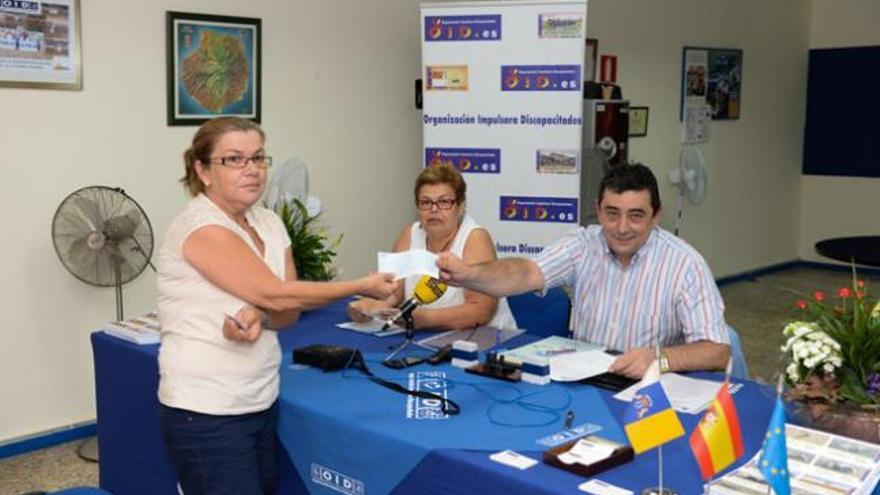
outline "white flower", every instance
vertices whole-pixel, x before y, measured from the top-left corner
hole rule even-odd
[[[870,314],[871,318],[880,318],[880,301],[878,301],[873,308]]]
[[[825,373],[833,373],[835,369],[835,366],[829,362],[827,362],[823,365],[823,369]]]

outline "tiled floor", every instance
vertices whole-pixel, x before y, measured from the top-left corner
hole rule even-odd
[[[782,342],[781,329],[785,321],[792,316],[793,303],[816,290],[822,290],[833,295],[837,288],[850,283],[850,275],[845,272],[836,272],[806,268],[795,268],[760,277],[754,280],[737,282],[723,287],[722,292],[727,307],[726,319],[739,332],[752,377],[759,381],[772,383],[779,369],[779,347]],[[81,459],[76,452],[82,441],[77,441],[0,460],[0,495],[19,495],[33,491],[48,491],[77,486],[98,486],[97,464]],[[864,277],[870,286],[877,286],[880,277]]]

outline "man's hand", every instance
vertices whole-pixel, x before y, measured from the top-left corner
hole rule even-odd
[[[609,367],[610,372],[636,379],[641,379],[656,356],[656,351],[648,348],[633,348],[619,356]]]
[[[436,263],[440,270],[440,279],[450,285],[456,286],[460,286],[469,279],[472,268],[456,255],[448,251],[439,254]]]
[[[241,308],[234,316],[228,315],[224,316],[223,331],[224,337],[230,340],[242,342],[253,342],[258,339],[262,331],[262,322],[263,314],[261,310],[252,306],[248,305]]]
[[[369,275],[361,279],[362,287],[360,294],[377,299],[387,299],[397,291],[403,282],[403,280],[394,281],[394,275],[390,273],[383,273],[377,272]]]
[[[388,306],[387,302],[383,300],[377,300],[369,298],[363,298],[350,303],[347,308],[350,319],[354,322],[359,323],[363,323],[375,318],[388,320],[400,312],[397,308]]]

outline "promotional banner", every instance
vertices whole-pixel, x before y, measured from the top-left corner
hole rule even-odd
[[[463,173],[468,186],[467,212],[492,234],[499,256],[533,256],[579,223],[580,181],[583,114],[582,82],[587,13],[587,1],[518,1],[502,2],[433,3],[421,5],[423,82],[423,128],[424,166],[449,162]]]

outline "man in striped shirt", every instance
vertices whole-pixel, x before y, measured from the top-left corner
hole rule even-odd
[[[575,338],[600,344],[622,352],[609,371],[639,379],[655,357],[658,343],[661,347],[661,369],[674,371],[724,369],[730,352],[723,302],[707,263],[691,246],[658,226],[661,207],[656,178],[648,167],[637,164],[613,168],[601,181],[597,203],[598,225],[579,227],[546,248],[535,259],[509,258],[470,265],[448,252],[441,253],[437,263],[441,270],[441,278],[452,284],[483,292],[498,297],[532,291],[543,291],[561,285],[571,286],[573,297],[572,320]]]

